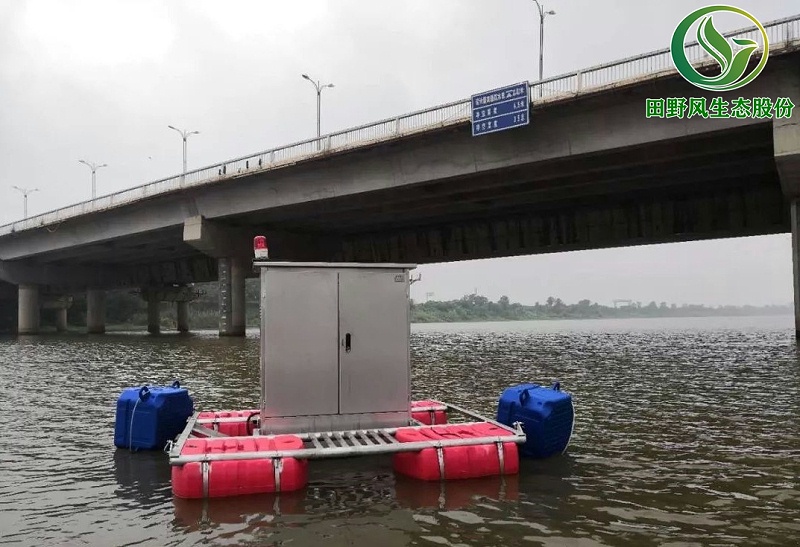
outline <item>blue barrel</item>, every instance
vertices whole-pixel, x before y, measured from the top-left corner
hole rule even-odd
[[[189,396],[188,390],[175,381],[172,386],[143,386],[124,389],[117,402],[114,444],[118,447],[123,448],[152,450],[163,449],[167,441],[175,438],[184,428],[188,419],[194,412],[193,401]]]
[[[515,422],[521,422],[527,438],[525,443],[520,446],[520,454],[527,457],[544,458],[563,453],[569,444],[574,424],[574,409],[571,395],[560,390],[560,386],[557,382],[551,387],[546,387],[536,384],[524,384],[511,387],[505,390],[498,401],[497,421],[512,428]]]

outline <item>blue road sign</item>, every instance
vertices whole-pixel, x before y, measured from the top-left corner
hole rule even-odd
[[[527,81],[513,85],[478,94],[472,96],[471,106],[472,116],[472,135],[476,136],[504,130],[526,125],[530,123],[530,89]]]

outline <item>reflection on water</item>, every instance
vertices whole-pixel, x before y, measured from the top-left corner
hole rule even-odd
[[[250,332],[247,339],[218,338],[212,333],[150,337],[134,333],[89,337],[81,335],[0,338],[0,436],[0,544],[43,545],[132,545],[253,544],[278,545],[708,545],[795,544],[800,536],[800,488],[796,479],[800,474],[800,369],[790,318],[701,318],[414,326],[412,340],[414,398],[439,397],[493,415],[499,393],[511,383],[558,380],[576,396],[577,425],[568,455],[544,461],[523,460],[519,476],[431,484],[395,476],[388,456],[311,462],[308,488],[296,493],[201,501],[173,499],[167,455],[159,452],[132,452],[112,446],[115,400],[124,387],[181,380],[202,409],[244,408],[258,405],[258,332]]]
[[[113,471],[118,487],[115,491],[116,497],[129,501],[130,507],[151,506],[157,506],[162,502],[164,497],[172,494],[169,486],[170,476],[170,467],[168,463],[168,457],[164,452],[133,451],[118,448],[113,450]]]

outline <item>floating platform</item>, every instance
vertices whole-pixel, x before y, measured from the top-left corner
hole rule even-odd
[[[264,236],[254,238],[254,267],[260,271],[261,312],[260,329],[260,408],[214,412],[196,412],[187,390],[176,381],[171,387],[145,386],[124,390],[117,403],[115,445],[133,450],[156,449],[167,444],[174,496],[181,499],[216,498],[298,491],[307,485],[310,460],[384,454],[391,455],[396,475],[427,482],[517,475],[520,456],[543,457],[564,453],[571,437],[574,417],[571,395],[561,391],[557,382],[550,389],[534,383],[511,386],[500,396],[496,421],[455,405],[430,399],[409,403],[411,391],[409,293],[411,264],[303,263],[270,261]]]
[[[449,480],[515,474],[520,470],[517,445],[527,442],[521,427],[510,427],[457,406],[437,401],[426,400],[412,404],[412,418],[406,427],[361,429],[262,436],[256,424],[259,411],[194,412],[176,441],[168,446],[172,475],[173,492],[177,498],[208,498],[292,491],[304,488],[307,483],[309,460],[392,453],[394,469],[399,474],[423,480]],[[450,414],[466,419],[461,423],[441,424]]]

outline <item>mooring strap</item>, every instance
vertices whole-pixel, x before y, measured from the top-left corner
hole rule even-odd
[[[443,447],[437,447],[437,454],[439,470],[440,477],[441,481],[445,479],[445,464],[443,451]]]
[[[276,458],[272,460],[274,472],[275,492],[281,492],[281,478],[283,466],[283,462],[282,458]]]
[[[503,442],[497,442],[496,444],[498,453],[499,467],[500,475],[504,475],[505,473],[504,451]]]
[[[210,462],[201,462],[202,483],[202,487],[203,497],[207,499],[209,492],[209,482],[210,466]]]

